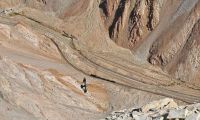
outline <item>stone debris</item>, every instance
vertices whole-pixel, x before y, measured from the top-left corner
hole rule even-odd
[[[167,99],[164,99],[157,101],[152,102],[146,105],[141,108],[142,109],[142,113],[143,112],[153,111],[166,108],[177,107],[178,106],[177,103],[175,103],[173,99],[165,98]]]
[[[12,13],[13,11],[13,9],[11,8],[7,9],[4,9],[0,10],[0,16],[6,15]]]
[[[187,109],[182,109],[178,110],[174,109],[175,110],[170,110],[169,114],[167,118],[170,119],[181,118],[179,119],[183,118],[182,119],[186,118],[189,112]]]
[[[119,112],[114,112],[110,114],[107,118],[101,120],[200,120],[200,113],[199,109],[200,109],[199,103],[197,104],[188,105],[184,106],[178,106],[176,102],[174,102],[174,100],[170,98],[165,98],[165,99],[154,101],[148,104],[136,109],[136,108],[122,110]]]

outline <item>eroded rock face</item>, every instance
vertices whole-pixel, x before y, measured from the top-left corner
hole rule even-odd
[[[177,104],[171,99],[167,98],[162,100],[152,102],[139,108],[135,108],[127,109],[119,111],[114,112],[108,117],[101,120],[158,120],[177,119],[196,120],[200,119],[200,113],[199,108],[200,110],[200,105],[198,104],[189,105],[185,106],[177,106]]]
[[[196,33],[199,33],[199,30],[195,27],[199,22],[199,0],[194,0],[190,2],[186,1],[179,1],[151,0],[119,0],[115,1],[109,0],[102,0],[100,6],[103,21],[111,39],[118,45],[129,49],[135,54],[140,57],[141,61],[147,61],[153,65],[160,66],[163,70],[168,72],[174,78],[183,80],[188,81],[199,77],[194,74],[199,72],[198,70],[195,63],[198,63],[197,50],[189,50],[186,48],[190,47],[190,49],[198,49],[198,45],[191,44],[191,36]],[[189,60],[186,64],[185,56],[194,60]],[[193,54],[196,58],[191,58],[189,54]],[[194,71],[188,73],[185,71]],[[187,55],[184,53],[189,53]],[[194,41],[198,41],[197,39]]]
[[[110,38],[116,42],[119,45],[123,47],[128,48],[132,50],[134,48],[143,41],[146,36],[156,27],[159,21],[160,14],[162,6],[164,1],[162,0],[153,1],[149,0],[122,0],[118,1],[106,0],[102,0],[100,7],[103,11],[104,16],[103,19],[105,21],[105,25],[109,32]]]

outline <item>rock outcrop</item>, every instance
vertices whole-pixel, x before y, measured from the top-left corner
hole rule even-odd
[[[184,119],[185,120],[199,120],[200,118],[200,104],[195,104],[182,106],[178,106],[173,100],[173,99],[166,98],[158,101],[155,101],[143,106],[140,108],[135,108],[127,109],[119,111],[114,112],[107,117],[107,118],[101,120],[169,120],[173,119],[180,120]]]
[[[197,0],[188,1],[156,0],[119,0],[115,1],[109,0],[102,0],[100,6],[101,14],[103,23],[105,24],[105,28],[109,34],[110,38],[118,45],[131,50],[136,58],[140,60],[138,61],[148,62],[155,66],[159,66],[164,71],[173,77],[180,80],[187,81],[192,81],[197,82],[199,77],[196,73],[199,73],[197,66],[199,59],[198,57],[192,58],[191,55],[196,56],[197,51],[191,49],[198,49],[198,43],[190,41],[198,41],[198,39],[190,38],[196,33],[200,33],[197,27],[199,23],[200,2]]]
[[[128,48],[132,50],[137,46],[142,43],[144,39],[157,25],[159,21],[160,17],[161,8],[163,5],[164,0],[151,1],[153,0],[119,0],[115,1],[109,0],[102,0],[100,6],[102,10],[103,21],[104,21],[106,28],[109,32],[110,38],[114,41],[119,45],[123,47]]]

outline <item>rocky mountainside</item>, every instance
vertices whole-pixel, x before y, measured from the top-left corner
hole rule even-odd
[[[174,102],[173,99],[166,98],[158,101],[154,101],[145,105],[140,108],[132,108],[119,111],[116,111],[109,115],[107,118],[101,120],[168,120],[174,119],[179,120],[199,120],[200,118],[200,104],[195,104],[184,106],[178,106],[177,103]]]
[[[193,0],[190,1],[186,0],[135,0],[119,0],[115,1],[111,0],[102,0],[102,3],[100,5],[102,17],[103,21],[111,39],[118,45],[129,49],[140,58],[141,61],[147,61],[153,65],[159,66],[173,77],[186,81],[196,81],[198,78],[198,49],[198,38],[199,30],[198,30],[200,14],[199,13],[199,0]]]
[[[102,0],[102,4],[101,2],[100,7],[102,10],[102,14],[105,25],[108,30],[110,38],[116,42],[119,45],[132,50],[141,44],[145,37],[152,31],[153,31],[158,24],[160,19],[161,9],[165,1],[161,0],[154,1],[150,0],[115,0],[117,1],[109,0]]]
[[[122,109],[128,109],[120,115],[128,114],[132,114],[132,110],[128,110],[129,107],[139,108],[152,101],[168,97],[174,99],[180,106],[188,104],[200,103],[200,82],[199,78],[200,66],[199,36],[200,30],[200,0],[0,0],[0,105],[0,117],[4,120],[22,119],[57,120],[79,120],[80,118],[84,120],[94,120],[105,118],[110,112]],[[176,108],[163,108],[162,110],[136,111],[137,118],[141,115],[148,116],[154,115],[159,111],[163,111],[160,119],[176,109],[189,112],[184,118],[188,117],[193,110],[175,106],[172,106]]]

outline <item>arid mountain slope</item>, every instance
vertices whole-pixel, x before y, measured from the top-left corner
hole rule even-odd
[[[200,102],[199,58],[199,36],[200,0],[0,0],[0,57],[0,104],[3,105],[0,116],[6,120],[14,118],[16,114],[20,119],[24,119],[28,118],[33,119],[49,120],[80,119],[89,119],[93,120],[104,118],[109,113],[114,110],[124,109],[131,106],[140,106],[150,101],[165,97],[169,97],[173,98],[181,104],[189,103]],[[81,87],[82,81],[85,76],[87,79],[88,90],[86,94]]]
[[[145,0],[123,0],[119,1],[106,0],[102,0],[100,6],[101,10],[102,18],[105,24],[105,27],[109,33],[111,39],[115,42],[120,46],[130,49],[133,53],[143,61],[147,61],[154,65],[159,66],[169,73],[171,75],[177,79],[188,81],[197,78],[198,80],[198,76],[195,76],[196,71],[198,74],[197,66],[194,64],[197,63],[199,58],[192,58],[189,56],[197,56],[195,50],[189,50],[186,48],[198,49],[198,42],[189,42],[192,41],[198,41],[198,37],[193,38],[190,38],[196,33],[198,35],[199,31],[197,27],[199,23],[199,11],[200,4],[198,0],[193,0],[189,1],[185,0]],[[189,61],[184,63],[180,61]],[[184,60],[188,58],[192,60]],[[188,52],[190,54],[185,54]]]

